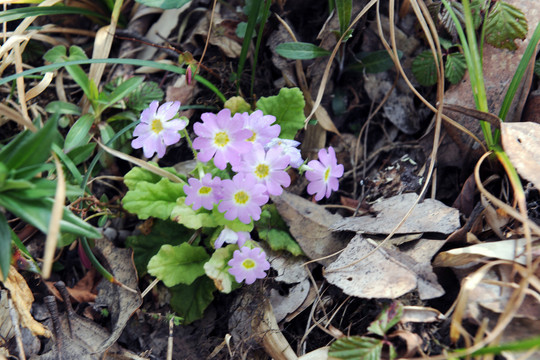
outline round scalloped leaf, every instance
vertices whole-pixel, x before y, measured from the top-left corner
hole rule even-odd
[[[497,1],[489,13],[486,21],[485,28],[486,40],[489,44],[498,48],[504,48],[509,50],[513,50],[517,49],[517,45],[515,44],[515,40],[520,39],[525,39],[528,29],[527,21],[522,11],[515,7],[503,1]]]

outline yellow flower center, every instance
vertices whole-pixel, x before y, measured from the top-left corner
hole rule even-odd
[[[265,164],[258,164],[255,170],[255,175],[259,178],[265,178],[268,176],[269,172],[269,166]]]
[[[251,259],[246,259],[242,262],[242,266],[246,269],[251,269],[255,267],[256,265],[256,263]]]
[[[254,142],[255,142],[255,140],[257,136],[256,132],[252,131],[252,136],[247,139],[247,141]]]
[[[330,170],[331,170],[329,166],[325,171],[324,176],[324,181],[327,182],[330,175]]]
[[[239,204],[243,205],[247,203],[249,199],[249,195],[244,191],[243,190],[236,192],[234,195],[234,199],[237,204]]]
[[[214,141],[215,145],[219,147],[223,147],[227,145],[228,144],[230,140],[227,133],[225,131],[221,131],[221,132],[216,133],[214,137]]]
[[[199,189],[198,193],[201,195],[205,195],[209,194],[212,190],[212,188],[207,186],[203,186]]]
[[[151,124],[151,130],[157,134],[158,134],[163,130],[163,126],[161,120],[159,119],[154,119]]]

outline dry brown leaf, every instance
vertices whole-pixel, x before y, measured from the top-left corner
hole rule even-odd
[[[91,268],[91,270],[87,272],[83,278],[81,278],[73,288],[67,287],[66,288],[69,294],[74,301],[79,303],[88,302],[94,302],[97,296],[97,295],[92,292],[94,286],[95,280],[96,272],[95,268]],[[45,283],[50,291],[58,300],[63,300],[59,292],[52,281],[46,281]]]
[[[394,196],[394,197],[380,201],[372,206],[373,211],[378,213],[376,217],[366,216],[352,218],[344,218],[339,221],[334,223],[331,227],[332,230],[346,231],[355,231],[360,233],[383,234],[389,234],[393,229],[401,220],[416,200],[418,195],[411,193]],[[427,232],[432,232],[448,234],[460,228],[459,213],[457,209],[451,208],[436,200],[432,199],[426,199],[415,207],[412,213],[398,230],[396,234]]]
[[[13,327],[9,312],[8,294],[7,290],[0,290],[0,347],[3,347],[5,343],[9,341],[15,334],[15,331]]]
[[[533,183],[536,188],[540,190],[540,124],[532,122],[512,123],[505,122],[501,124],[501,132],[503,147],[505,151],[508,155],[512,163],[520,175],[529,181]]]
[[[413,322],[414,323],[428,323],[445,320],[446,317],[438,310],[430,307],[416,306],[403,306],[403,314],[400,320],[401,323]]]
[[[438,254],[433,263],[434,266],[447,267],[452,267],[466,265],[471,263],[475,264],[487,258],[494,258],[504,260],[515,261],[521,264],[526,264],[526,259],[525,252],[527,240],[523,238],[512,240],[501,240],[493,242],[486,242],[466,247],[458,248],[446,251]]]
[[[341,288],[345,294],[365,298],[396,298],[418,288],[419,296],[422,299],[436,298],[444,294],[444,291],[437,282],[437,277],[432,271],[429,263],[419,263],[409,256],[396,250],[379,248],[375,252],[376,244],[373,240],[365,238],[360,234],[353,238],[347,247],[340,255],[337,260],[328,266],[324,275],[328,282]]]
[[[344,238],[348,238],[349,236],[333,232],[329,230],[330,225],[342,219],[339,215],[332,214],[319,205],[311,202],[299,196],[284,191],[281,196],[271,198],[280,214],[289,227],[289,231],[298,243],[308,258],[313,259],[318,259],[336,253],[345,247]],[[332,261],[330,258],[318,261],[324,265]]]
[[[104,351],[113,344],[114,344],[122,332],[127,322],[131,316],[142,304],[142,298],[140,292],[134,293],[103,279],[98,287],[98,297],[96,300],[96,304],[105,306],[109,309],[113,328],[110,337],[102,343],[98,350]],[[137,289],[138,285],[138,278],[133,259],[133,250],[117,248],[109,240],[102,238],[95,241],[96,245],[96,249],[106,265],[117,281],[118,281],[132,289]]]
[[[24,278],[17,271],[13,266],[10,266],[9,275],[6,281],[3,282],[4,286],[8,289],[15,308],[20,317],[21,325],[29,329],[33,335],[40,336],[50,337],[52,332],[34,319],[30,313],[31,307],[34,301],[34,297]]]

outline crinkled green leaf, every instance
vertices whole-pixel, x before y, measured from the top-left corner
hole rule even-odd
[[[230,267],[227,263],[233,256],[234,251],[238,249],[238,245],[231,244],[215,250],[210,259],[204,266],[205,273],[209,278],[213,280],[215,287],[220,291],[224,293],[229,293],[233,290],[241,286],[235,281],[234,276],[227,271]]]
[[[0,281],[3,281],[7,278],[10,265],[11,257],[11,231],[7,220],[2,212],[0,212]]]
[[[376,319],[372,322],[368,328],[368,331],[374,334],[381,336],[385,336],[390,329],[399,322],[402,316],[403,312],[403,307],[401,303],[395,302],[390,305],[385,307]]]
[[[138,167],[133,167],[124,177],[124,182],[129,189],[130,190],[135,190],[139,184],[150,183],[157,184],[163,177],[148,170]],[[169,168],[161,168],[178,176],[180,175],[172,168],[168,167]],[[157,166],[157,163],[149,162],[152,164]]]
[[[394,63],[392,59],[386,50],[377,50],[379,51],[365,52],[361,52],[355,55],[355,60],[356,62],[346,67],[345,71],[356,71],[368,73],[377,73],[386,71],[394,67]],[[401,59],[403,52],[398,50],[398,57]]]
[[[433,85],[437,83],[437,68],[431,51],[422,51],[413,61],[411,69],[416,79],[421,85],[425,86],[429,86]]]
[[[216,225],[214,226],[226,226],[232,230],[237,232],[240,231],[251,232],[255,226],[252,220],[249,224],[242,223],[238,218],[233,220],[229,220],[224,217],[225,213],[218,212],[217,206],[214,206],[212,213],[212,217]],[[209,225],[204,225],[207,226]]]
[[[303,251],[288,231],[288,227],[281,217],[274,204],[268,204],[263,207],[260,220],[256,222],[255,226],[260,238],[268,243],[272,249],[277,251],[284,250],[289,252],[295,256],[303,255]]]
[[[164,9],[171,9],[180,8],[189,2],[189,0],[136,0],[137,2],[147,6],[150,7],[154,7]]]
[[[522,11],[515,7],[503,1],[497,1],[489,12],[485,26],[486,42],[498,48],[504,48],[509,50],[513,50],[517,49],[517,45],[515,44],[515,40],[520,39],[525,39],[528,29],[527,21]]]
[[[203,317],[204,311],[213,300],[214,299],[213,292],[215,291],[215,287],[211,279],[205,276],[197,279],[190,285],[185,285],[181,284],[169,289],[171,293],[171,297],[170,304],[173,310],[179,315],[184,318],[184,323],[188,324]]]
[[[193,229],[199,229],[203,227],[213,227],[217,226],[217,225],[212,216],[208,211],[203,208],[198,209],[197,211],[193,210],[191,206],[185,204],[185,197],[181,197],[177,199],[175,206],[171,209],[170,214],[170,218],[174,221],[188,228]]]
[[[144,78],[139,76],[133,77],[123,82],[119,85],[109,94],[107,104],[105,104],[105,107],[109,107],[113,105],[117,102],[128,96],[132,93],[138,88],[142,85]]]
[[[452,53],[447,55],[445,65],[445,77],[453,84],[459,83],[463,77],[465,73],[466,69],[466,63],[465,56],[460,53]]]
[[[319,57],[327,56],[332,53],[311,43],[301,42],[288,42],[286,43],[282,43],[277,46],[275,50],[280,56],[291,59],[303,60],[312,59]]]
[[[262,110],[265,115],[272,115],[276,117],[276,122],[274,123],[281,125],[281,132],[279,137],[285,139],[293,139],[298,131],[303,128],[305,119],[304,112],[305,101],[301,90],[297,88],[282,88],[278,95],[269,97],[261,97],[257,103],[255,108]]]
[[[224,107],[231,110],[231,114],[242,113],[247,112],[251,112],[251,107],[250,105],[243,97],[239,96],[235,96],[230,98],[225,102]]]
[[[148,81],[140,84],[138,88],[130,94],[128,96],[126,103],[127,107],[136,111],[139,112],[147,108],[152,101],[160,101],[164,98],[164,93],[163,91],[156,82]]]
[[[205,262],[210,258],[203,246],[193,246],[187,243],[183,243],[176,246],[166,244],[161,246],[157,254],[152,257],[148,263],[147,268],[148,273],[163,281],[166,286],[171,287],[181,283],[187,285],[191,284],[197,278],[205,274],[203,266]]]
[[[156,183],[144,181],[138,181],[135,185],[135,189],[128,191],[122,200],[122,204],[126,210],[132,213],[137,214],[140,219],[146,219],[150,217],[154,217],[165,220],[171,217],[171,213],[177,204],[177,199],[185,195],[183,188],[183,184],[178,183],[174,183],[165,178],[162,178]],[[155,180],[153,178],[149,180]]]
[[[189,240],[193,232],[181,225],[171,221],[166,221],[155,219],[149,234],[141,234],[134,236],[129,236],[126,241],[126,245],[132,248],[134,252],[133,258],[136,266],[139,277],[144,276],[147,272],[147,265],[151,258],[160,250],[161,246],[166,244],[173,245],[178,245]]]
[[[382,340],[369,337],[359,336],[349,336],[351,337],[346,337],[336,340],[330,347],[328,355],[333,358],[347,360],[380,360],[383,346]]]

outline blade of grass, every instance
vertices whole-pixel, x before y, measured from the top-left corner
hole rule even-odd
[[[243,42],[237,71],[236,76],[237,88],[239,91],[241,77],[251,42],[254,29],[257,22],[259,11],[261,5],[264,0],[256,0],[251,2],[251,7],[250,11],[248,15],[248,20]]]
[[[108,17],[93,11],[88,10],[83,8],[67,6],[44,6],[40,7],[28,7],[12,9],[0,12],[0,23],[23,19],[32,16],[68,15],[72,15],[75,14],[98,18],[104,21],[109,21]]]
[[[92,59],[68,61],[60,63],[46,65],[23,71],[23,72],[4,77],[0,79],[0,85],[5,84],[22,76],[26,76],[37,73],[46,72],[60,68],[64,66],[77,65],[82,65],[95,63],[124,64],[138,66],[145,66],[172,72],[179,74],[185,75],[186,71],[185,69],[173,65],[165,64],[147,60],[110,58],[108,59]],[[226,101],[226,97],[218,90],[216,86],[204,78],[195,74],[194,79],[202,84],[215,93],[218,98],[224,103]]]
[[[264,27],[268,17],[270,5],[271,5],[271,0],[266,0],[262,15],[258,33],[253,61],[253,67],[251,75],[251,79],[250,96],[253,97],[255,77],[259,51],[261,42],[262,40]]]

